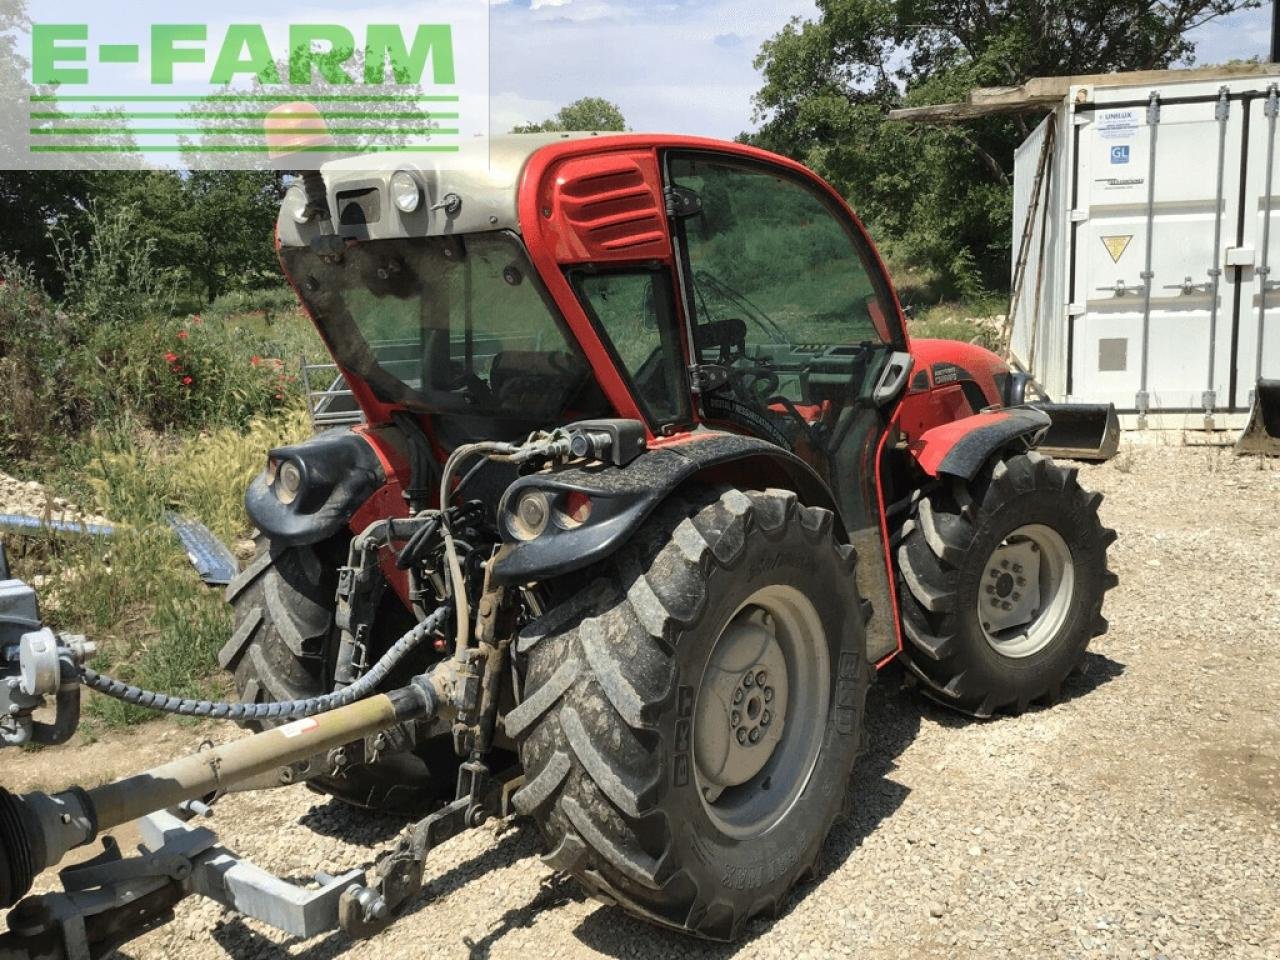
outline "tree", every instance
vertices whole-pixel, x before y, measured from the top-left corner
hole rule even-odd
[[[996,117],[943,127],[892,123],[885,116],[890,108],[960,100],[973,87],[1015,85],[1033,77],[1163,68],[1193,61],[1188,31],[1219,17],[1259,5],[1259,0],[1088,0],[1067,4],[1045,0],[819,0],[820,17],[810,21],[794,19],[764,45],[755,62],[765,81],[755,100],[760,130],[748,140],[801,160],[827,178],[850,199],[896,259],[937,271],[961,294],[1008,283],[1011,223],[1011,170],[1014,147],[1030,132],[1024,117]]]
[[[601,97],[583,97],[560,109],[555,116],[538,123],[528,123],[515,126],[511,132],[520,133],[567,131],[623,131],[627,129],[625,119],[617,105]]]

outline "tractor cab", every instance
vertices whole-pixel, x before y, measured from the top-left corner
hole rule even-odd
[[[303,187],[293,187],[280,216],[281,261],[371,423],[385,422],[393,409],[413,412],[446,449],[473,439],[511,439],[578,420],[618,417],[640,421],[652,445],[704,427],[753,436],[796,455],[834,491],[841,518],[851,532],[876,526],[880,505],[872,482],[877,447],[912,366],[901,311],[882,264],[859,222],[830,188],[802,167],[745,147],[679,138],[515,135],[493,139],[493,167],[485,172],[431,170],[400,157],[338,161],[323,168],[325,207],[308,204]]]

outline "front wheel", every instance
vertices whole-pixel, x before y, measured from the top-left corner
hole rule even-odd
[[[776,907],[797,880],[813,869],[829,829],[842,809],[849,775],[862,737],[866,683],[864,615],[857,591],[852,547],[835,542],[830,512],[801,505],[791,492],[730,492],[667,502],[617,557],[598,567],[589,587],[526,629],[517,645],[525,657],[525,697],[505,718],[506,730],[519,741],[527,782],[513,799],[518,810],[535,818],[550,843],[550,864],[575,875],[590,891],[640,916],[680,930],[715,939],[736,939],[748,918]]]
[[[1089,641],[1108,627],[1100,612],[1105,591],[1115,585],[1116,577],[1107,570],[1107,549],[1116,534],[1102,525],[1097,512],[1102,496],[1082,490],[1074,474],[1034,451],[999,460],[970,484],[957,479],[919,499],[915,515],[906,523],[897,553],[900,603],[905,639],[903,661],[936,700],[966,713],[985,718],[1002,709],[1020,713],[1032,703],[1055,701],[1065,678],[1081,664]]]

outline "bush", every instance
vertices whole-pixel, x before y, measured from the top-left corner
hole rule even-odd
[[[76,334],[74,320],[57,308],[36,279],[32,270],[8,255],[0,255],[0,452],[13,456],[26,456],[51,437],[77,432],[81,424],[80,411],[61,394],[60,385],[68,365],[68,343],[74,342]]]
[[[205,322],[199,314],[183,320],[170,319],[139,324],[127,329],[103,327],[77,359],[76,381],[88,397],[97,422],[108,423],[125,412],[155,430],[211,427],[221,425],[246,426],[252,418],[282,407],[298,391],[297,378],[283,359],[255,353],[264,346],[237,327]]]
[[[66,307],[85,325],[128,326],[154,316],[166,316],[172,312],[178,291],[178,277],[175,271],[160,268],[157,262],[155,240],[144,236],[136,207],[126,206],[105,215],[94,204],[86,213],[88,240],[82,240],[64,221],[55,228],[52,235],[55,261],[63,277]]]

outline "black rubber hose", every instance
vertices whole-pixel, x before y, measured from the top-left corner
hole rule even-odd
[[[121,701],[157,711],[181,715],[234,720],[259,719],[291,719],[312,716],[345,706],[372,694],[396,665],[444,622],[452,611],[450,607],[444,605],[420,622],[395,642],[371,668],[354,683],[338,691],[306,699],[251,704],[216,701],[183,699],[133,686],[85,667],[80,667],[80,681],[89,688]]]

